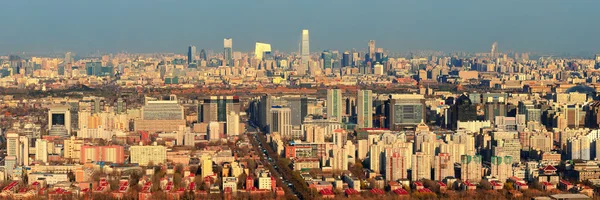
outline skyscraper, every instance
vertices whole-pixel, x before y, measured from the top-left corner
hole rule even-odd
[[[350,53],[347,51],[345,51],[342,56],[342,67],[347,67],[352,66],[352,61]]]
[[[66,52],[65,55],[65,61],[64,59],[65,64],[71,63],[72,61],[72,53],[70,52]]]
[[[200,60],[202,60],[206,61],[207,59],[206,51],[203,49],[200,51],[199,59],[200,57]]]
[[[309,36],[309,31],[305,29],[306,30],[302,30],[302,34],[301,53],[301,64],[297,70],[298,73],[301,74],[305,74],[309,66],[310,59]]]
[[[275,132],[279,133],[281,137],[286,138],[290,138],[292,137],[291,132],[292,127],[291,122],[291,109],[286,107],[275,106],[271,108],[271,118],[272,122],[270,124],[270,131],[271,133]]]
[[[196,47],[194,46],[189,46],[188,49],[188,53],[187,58],[188,64],[193,62],[194,61],[194,57],[196,53]]]
[[[327,50],[326,50],[322,52],[321,57],[321,58],[323,62],[323,69],[332,68],[333,61],[333,57],[331,51]]]
[[[368,56],[369,56],[367,61],[371,61],[374,60],[375,54],[375,40],[370,40],[368,44],[369,48]]]
[[[358,91],[357,106],[357,126],[361,128],[369,128],[373,127],[372,122],[372,111],[373,113],[372,107],[373,109],[372,102],[372,91],[370,90],[360,90]]]
[[[198,122],[227,122],[227,116],[230,112],[234,112],[239,114],[240,110],[240,102],[238,96],[212,96],[202,99],[201,103],[198,106]]]
[[[257,42],[255,46],[255,58],[259,60],[262,60],[263,58],[263,54],[266,52],[271,52],[271,45],[269,44]]]
[[[232,53],[232,39],[230,38],[225,38],[224,41],[224,65],[227,66],[233,66]]]
[[[342,93],[340,89],[329,89],[327,92],[327,117],[331,119],[332,118],[336,118],[337,121],[341,122],[342,114]]]

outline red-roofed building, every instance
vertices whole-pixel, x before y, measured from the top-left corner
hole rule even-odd
[[[356,190],[352,188],[349,188],[344,191],[344,192],[346,196],[351,197],[349,196],[354,196],[359,195],[359,192]]]
[[[419,182],[420,181],[416,181],[412,183],[414,184],[413,185],[416,190],[418,190],[424,188],[423,183]]]
[[[334,198],[335,196],[334,192],[332,190],[328,189],[324,189],[318,192],[324,197],[322,198]]]
[[[419,189],[418,192],[421,193],[433,193],[430,189],[426,188],[421,188],[423,189]]]
[[[565,180],[561,180],[559,181],[559,185],[558,187],[563,190],[567,191],[571,189],[572,187],[573,189],[573,184],[572,184],[569,182]]]
[[[495,190],[501,190],[503,188],[503,184],[497,181],[490,181],[491,186],[492,184],[492,189]]]
[[[395,194],[400,195],[409,195],[409,193],[405,190],[401,188],[397,188],[399,189],[393,190],[393,191]]]
[[[437,181],[437,183],[440,187],[440,191],[443,191],[447,190],[448,186],[447,188],[447,184],[446,184],[441,181]]]
[[[476,189],[476,185],[469,182],[470,181],[465,181],[463,182],[462,182],[461,186],[463,190],[474,190]]]
[[[524,190],[528,189],[528,185],[526,183],[522,182],[516,182],[514,183],[515,189],[520,190]]]
[[[554,166],[550,165],[547,166],[541,169],[542,173],[545,174],[555,174],[557,170]]]
[[[542,183],[541,181],[542,189],[546,191],[547,191],[555,189],[555,188],[554,184],[544,181]]]
[[[373,188],[375,189],[371,189],[369,192],[372,194],[377,195],[382,195],[386,193],[382,190],[377,188]]]

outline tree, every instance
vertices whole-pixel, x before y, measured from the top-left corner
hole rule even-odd
[[[239,189],[243,189],[245,187],[247,176],[245,172],[241,174],[238,178],[237,188]]]
[[[514,186],[512,182],[508,182],[504,184],[504,188],[507,190],[514,190]]]

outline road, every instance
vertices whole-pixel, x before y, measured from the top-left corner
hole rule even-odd
[[[286,195],[286,199],[303,199],[298,197],[300,196],[292,184],[288,181],[290,177],[285,177],[281,175],[280,167],[277,164],[276,159],[273,159],[273,151],[268,144],[263,144],[262,140],[259,139],[259,134],[261,134],[261,138],[265,136],[256,127],[253,123],[249,122],[247,127],[249,133],[253,133],[250,140],[256,151],[259,155],[263,164],[271,173],[275,177],[277,184],[283,188]]]

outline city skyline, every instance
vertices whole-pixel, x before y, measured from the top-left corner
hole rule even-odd
[[[256,40],[272,44],[274,49],[286,52],[296,52],[301,38],[297,33],[304,28],[312,32],[312,53],[328,49],[348,50],[353,48],[366,49],[365,43],[370,40],[378,41],[379,47],[396,52],[427,50],[478,52],[487,52],[494,41],[499,41],[498,52],[510,50],[521,52],[549,52],[577,54],[597,51],[595,44],[600,43],[599,38],[592,36],[600,34],[600,30],[592,26],[587,20],[597,18],[599,14],[593,10],[600,2],[586,1],[567,4],[551,1],[542,3],[537,1],[519,2],[514,1],[492,2],[481,2],[469,0],[446,2],[408,2],[382,1],[375,5],[376,9],[363,9],[375,3],[369,2],[344,2],[340,1],[320,2],[311,1],[286,3],[269,1],[228,3],[179,1],[175,2],[155,1],[148,3],[133,1],[124,2],[106,1],[102,3],[85,3],[74,1],[66,1],[61,3],[33,2],[8,2],[0,14],[3,18],[11,19],[0,23],[6,27],[14,27],[0,33],[0,37],[9,39],[0,40],[0,54],[19,52],[35,53],[72,52],[83,54],[91,52],[131,52],[140,53],[163,52],[185,53],[182,47],[193,45],[201,49],[222,49],[221,39],[225,37],[236,39],[236,51],[251,52]],[[229,7],[235,15],[224,17],[230,12],[214,13],[217,7]],[[182,7],[176,11],[147,12],[165,7]],[[86,15],[85,11],[91,9],[108,11],[97,15]],[[196,25],[177,28],[179,24],[188,24],[203,18]],[[26,16],[15,12],[26,8],[30,11]],[[341,13],[330,12],[334,8],[348,11]],[[310,14],[300,11],[306,9],[314,9]],[[40,8],[28,9],[33,4],[38,4]],[[217,16],[218,20],[208,20]],[[573,13],[568,10],[579,10]]]

